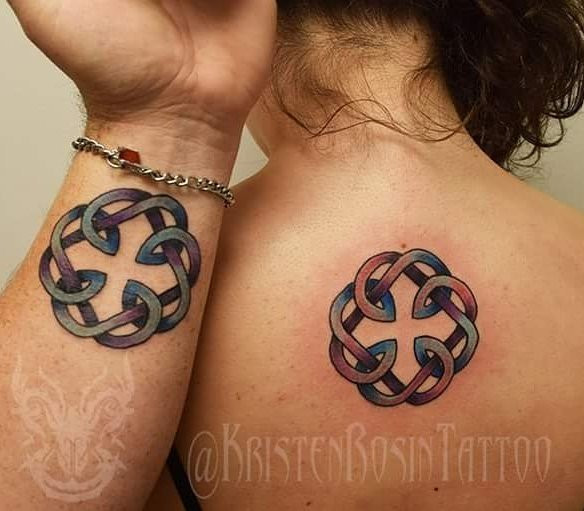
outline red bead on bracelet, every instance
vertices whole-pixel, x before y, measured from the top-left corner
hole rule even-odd
[[[128,161],[128,162],[136,164],[141,164],[141,160],[140,156],[138,152],[127,148],[119,148],[119,158],[122,160]]]

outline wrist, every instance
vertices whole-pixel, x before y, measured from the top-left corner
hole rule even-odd
[[[198,120],[173,117],[164,117],[159,115],[155,118],[124,120],[115,121],[92,117],[88,119],[84,134],[113,149],[122,146],[136,151],[140,153],[143,164],[166,171],[208,177],[224,182],[229,182],[239,145],[242,127],[235,129],[231,134]]]

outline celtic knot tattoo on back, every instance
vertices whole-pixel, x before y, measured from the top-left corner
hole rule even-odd
[[[387,252],[369,258],[358,271],[354,282],[349,284],[334,300],[330,310],[330,323],[332,331],[332,339],[330,345],[330,358],[337,371],[348,381],[355,384],[363,397],[373,404],[386,407],[399,405],[405,402],[415,405],[422,405],[439,397],[447,388],[456,374],[465,368],[473,357],[479,341],[479,334],[475,324],[478,310],[476,300],[468,285],[452,276],[448,268],[437,256],[426,250],[416,249],[403,254],[396,252]],[[426,334],[414,338],[414,353],[420,368],[408,384],[403,382],[392,371],[397,358],[398,341],[394,339],[382,340],[368,347],[363,346],[353,334],[358,325],[366,318],[378,322],[393,322],[396,318],[396,305],[390,289],[402,274],[419,287],[415,296],[412,311],[412,318],[422,320],[443,312],[452,319],[456,326],[444,341]],[[451,299],[454,292],[460,300],[463,310]],[[348,351],[357,362],[351,364],[346,356]],[[434,275],[428,275],[425,271],[426,267],[433,271]],[[351,303],[354,307],[352,311],[345,313]]]
[[[191,290],[198,278],[201,262],[200,249],[196,240],[188,231],[188,220],[186,212],[181,204],[170,196],[158,195],[135,189],[116,189],[101,195],[88,204],[75,207],[65,214],[57,223],[52,234],[50,245],[41,257],[40,268],[40,279],[51,300],[53,312],[60,325],[73,335],[83,338],[94,338],[99,344],[112,348],[129,348],[145,342],[156,333],[168,331],[180,323],[189,310],[191,299]],[[93,269],[75,269],[67,254],[67,249],[84,242],[103,253],[112,256],[116,255],[120,247],[120,225],[143,215],[154,232],[139,247],[135,260],[139,265],[169,265],[176,279],[176,285],[158,295],[144,283],[128,279],[121,297],[121,312],[101,321],[90,301],[101,292],[107,281],[106,273]],[[175,225],[167,225],[163,211],[172,217]],[[130,326],[132,333],[116,334],[117,330]],[[118,204],[119,209],[108,213],[104,208]],[[71,312],[73,306],[77,309],[81,322],[76,319]],[[80,227],[69,234],[65,234],[75,222]],[[51,269],[53,261],[59,278],[54,278]],[[165,312],[165,307],[172,308],[172,312]],[[187,257],[183,261],[183,251]]]

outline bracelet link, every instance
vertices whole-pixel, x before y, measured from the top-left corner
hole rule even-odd
[[[104,155],[105,159],[108,165],[113,168],[117,169],[121,169],[123,166],[123,162],[119,157],[119,152],[117,151],[112,154],[106,155]]]
[[[121,147],[116,150],[108,150],[105,146],[94,140],[87,137],[80,137],[72,142],[72,147],[79,152],[89,152],[97,156],[104,158],[109,166],[115,169],[122,169],[130,171],[142,177],[146,177],[156,182],[164,183],[168,185],[174,185],[181,188],[186,187],[199,191],[212,193],[222,199],[226,208],[232,207],[235,203],[235,198],[233,193],[227,185],[219,183],[209,178],[204,177],[188,176],[186,177],[180,174],[172,174],[140,165],[139,153],[126,148]],[[125,153],[132,155],[131,161],[124,159],[121,155]]]

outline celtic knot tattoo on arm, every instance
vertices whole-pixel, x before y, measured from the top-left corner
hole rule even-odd
[[[191,290],[198,278],[201,264],[200,248],[196,240],[188,231],[188,218],[184,207],[174,198],[164,195],[155,195],[136,189],[116,189],[101,195],[88,204],[75,207],[62,216],[55,226],[50,243],[41,258],[39,275],[44,288],[50,296],[54,315],[62,327],[73,335],[83,338],[93,338],[101,345],[112,348],[129,348],[144,343],[156,333],[168,331],[180,323],[187,313],[191,302]],[[120,225],[143,215],[153,231],[139,248],[135,259],[136,263],[146,265],[170,265],[177,284],[158,295],[144,283],[128,279],[121,297],[121,312],[101,321],[90,301],[106,286],[107,274],[95,269],[75,269],[67,254],[67,249],[80,243],[86,243],[105,254],[115,257],[120,247]],[[162,211],[173,217],[174,225],[167,225]],[[116,334],[116,330],[131,326],[132,333]],[[118,204],[119,209],[109,214],[104,208]],[[54,261],[59,278],[53,278],[51,267]],[[72,315],[71,309],[77,308],[81,323]],[[64,234],[75,222],[79,227],[69,234]],[[172,312],[165,312],[165,307],[172,308]],[[184,261],[183,252],[187,255]]]
[[[456,375],[466,367],[473,357],[479,341],[479,334],[475,324],[478,310],[476,300],[468,285],[452,276],[448,268],[437,256],[426,250],[416,249],[403,254],[396,252],[383,253],[369,258],[358,271],[354,282],[350,283],[334,300],[330,310],[330,322],[332,333],[330,348],[330,358],[337,371],[348,381],[355,384],[363,397],[373,404],[386,407],[399,405],[405,402],[415,405],[422,405],[435,399],[443,393]],[[398,341],[394,339],[382,340],[368,347],[362,345],[352,333],[365,318],[378,322],[393,322],[396,318],[396,306],[391,290],[394,283],[403,274],[419,287],[414,299],[412,317],[420,320],[434,316],[443,311],[454,323],[453,331],[444,341],[428,335],[422,335],[414,338],[414,353],[420,368],[408,384],[403,382],[392,371],[397,358]],[[463,310],[451,299],[454,292],[460,300]],[[351,364],[346,356],[347,351],[357,360]],[[427,266],[435,273],[429,276],[424,270]],[[419,390],[428,383],[432,384],[429,389]],[[378,275],[385,270],[378,278],[373,278],[374,273]],[[347,311],[350,304],[354,306],[353,310]],[[457,355],[452,354],[458,348]]]

